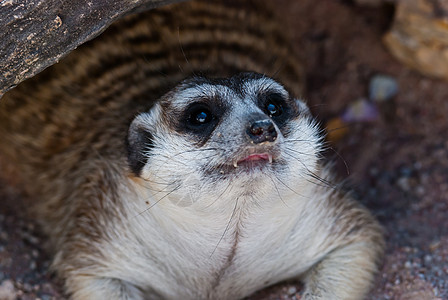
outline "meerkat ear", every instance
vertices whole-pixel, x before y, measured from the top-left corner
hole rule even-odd
[[[143,168],[147,162],[148,154],[151,148],[153,148],[153,136],[150,131],[150,113],[141,113],[133,120],[129,128],[126,143],[127,145],[128,163],[131,170],[136,176],[140,176],[141,172]]]

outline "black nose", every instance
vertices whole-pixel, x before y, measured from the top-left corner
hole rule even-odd
[[[277,132],[274,125],[271,120],[267,119],[263,120],[259,120],[252,123],[247,130],[247,132],[251,140],[256,144],[264,142],[274,142],[277,138]]]

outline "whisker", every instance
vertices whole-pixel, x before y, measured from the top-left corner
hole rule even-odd
[[[210,257],[211,258],[217,249],[222,240],[227,232],[230,226],[231,222],[233,218],[236,213],[236,211],[238,203],[239,198],[238,197],[235,201],[235,205],[228,223],[227,223],[226,227],[217,244],[211,254]]]
[[[281,195],[281,194],[276,184],[275,183],[275,182],[271,176],[268,176],[268,177],[271,181],[272,182],[277,193],[280,199],[285,205],[286,207],[290,208],[290,206],[286,203]],[[276,178],[278,179],[277,176]]]
[[[280,182],[282,184],[288,189],[297,195],[301,197],[308,198],[310,197],[307,197],[299,193],[293,189],[288,185],[281,180],[278,176],[275,176],[275,177],[279,183]]]
[[[333,188],[335,189],[336,187],[332,185],[332,183],[322,178],[310,170],[309,169],[300,159],[291,154],[286,151],[284,152],[287,156],[288,155],[297,161],[302,164],[302,166],[306,169],[307,173],[307,175],[323,184],[322,186],[325,187]],[[311,183],[318,185],[318,183],[312,181],[305,178],[303,178]]]
[[[148,211],[156,205],[161,201],[167,197],[174,192],[178,190],[181,186],[181,183],[172,190],[162,197],[149,207],[144,210],[133,217],[135,218],[139,216]]]
[[[190,66],[190,62],[189,62],[187,57],[184,51],[180,37],[180,27],[178,27],[177,34],[179,46],[182,54],[188,66],[189,64]],[[180,68],[181,73],[184,73],[184,70],[183,70],[181,65],[179,65],[179,70]]]
[[[347,174],[348,175],[350,175],[350,170],[347,162],[337,150],[332,147],[333,146],[328,145],[327,147],[326,145],[326,149],[330,150],[335,153],[338,158],[342,161],[345,167]]]
[[[331,130],[327,129],[324,129],[323,131],[328,134],[328,133],[332,133],[332,132],[345,129],[349,128],[349,125],[346,125],[342,126],[330,129]]]
[[[296,153],[303,156],[315,157],[316,156],[315,153],[307,153],[299,151],[293,148],[287,147],[285,145],[285,150]]]
[[[208,208],[210,207],[218,201],[222,196],[223,195],[224,195],[230,186],[231,185],[230,181],[229,181],[226,187],[220,195],[214,200],[212,200],[214,201],[205,207]]]

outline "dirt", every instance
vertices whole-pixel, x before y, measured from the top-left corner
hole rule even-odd
[[[448,83],[423,76],[396,61],[383,46],[382,37],[390,25],[393,17],[393,7],[364,8],[354,5],[352,1],[320,0],[317,5],[315,0],[277,0],[279,13],[283,14],[291,32],[298,51],[303,52],[308,72],[307,92],[305,96],[313,112],[323,124],[339,116],[357,99],[367,97],[369,83],[374,75],[383,74],[391,76],[398,81],[399,91],[395,97],[379,105],[380,116],[375,121],[350,123],[345,126],[346,133],[338,141],[330,141],[327,156],[336,162],[336,168],[340,176],[345,179],[355,192],[356,197],[376,215],[384,227],[387,243],[386,256],[369,299],[448,299],[448,141],[447,137],[448,127]],[[0,209],[0,299],[62,299],[61,286],[48,271],[49,259],[40,247],[41,239],[30,221],[22,218],[16,210],[3,205]],[[254,295],[249,299],[300,299],[301,284],[292,282],[271,287]],[[16,202],[18,195],[4,183],[0,191],[0,197],[4,204],[8,198]]]

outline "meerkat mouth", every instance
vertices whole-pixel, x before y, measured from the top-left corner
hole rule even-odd
[[[266,161],[270,163],[268,164],[272,164],[273,160],[273,158],[272,154],[268,153],[252,153],[254,154],[249,154],[249,155],[241,159],[238,159],[234,161],[233,165],[236,169],[237,168],[239,163],[240,164],[247,162],[264,161]]]

